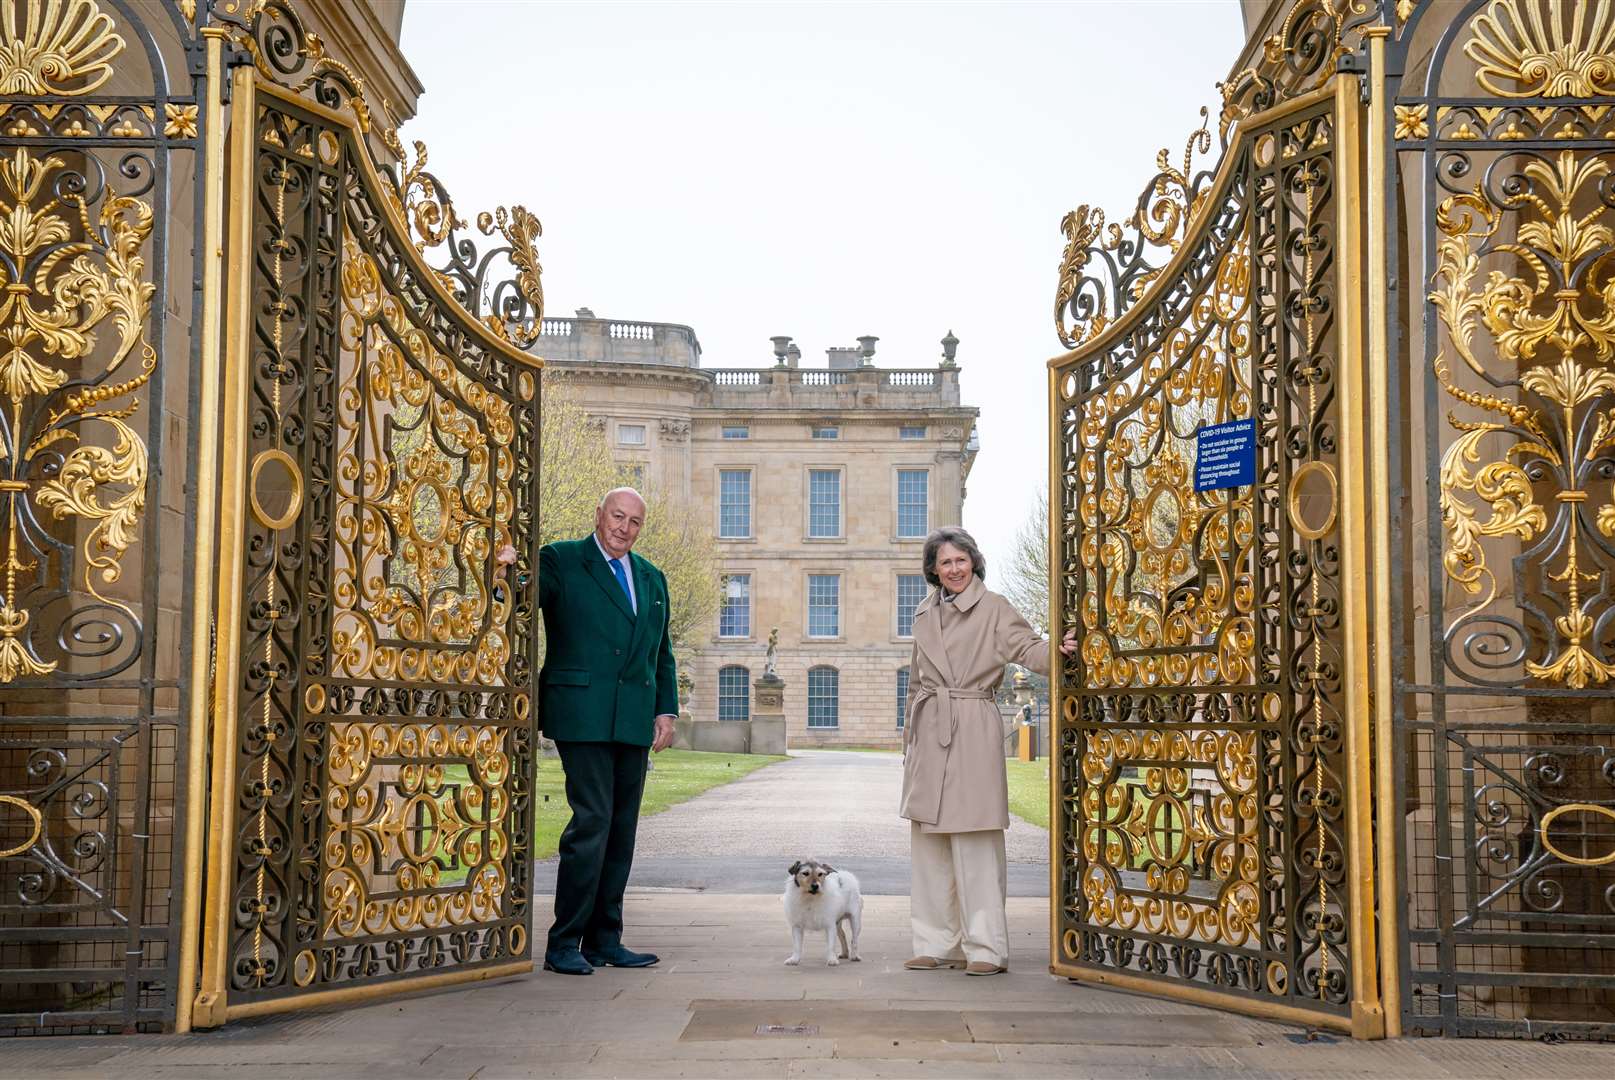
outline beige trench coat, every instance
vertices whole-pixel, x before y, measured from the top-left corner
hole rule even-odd
[[[942,589],[935,589],[916,609],[906,725],[901,815],[920,824],[923,832],[945,833],[1005,829],[1009,824],[1002,721],[992,695],[1002,680],[1006,662],[1017,663],[1046,676],[1049,672],[1050,646],[1003,597],[986,589],[979,578],[972,577],[970,585],[949,603],[942,600]]]

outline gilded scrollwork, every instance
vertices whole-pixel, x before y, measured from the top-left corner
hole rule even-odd
[[[1062,958],[1071,964],[1282,999],[1290,1005],[1334,1012],[1347,1006],[1351,951],[1346,924],[1340,547],[1334,508],[1304,529],[1293,523],[1293,477],[1338,474],[1335,296],[1338,258],[1333,242],[1335,128],[1331,102],[1308,105],[1245,135],[1216,179],[1191,174],[1192,154],[1209,148],[1209,131],[1197,132],[1179,169],[1165,157],[1135,216],[1136,237],[1104,236],[1104,216],[1086,208],[1070,216],[1057,323],[1074,352],[1056,366],[1060,465],[1059,618],[1078,633],[1080,648],[1061,675]],[[1203,427],[1246,419],[1255,422],[1255,484],[1196,490],[1197,434]],[[1095,260],[1109,269],[1130,243],[1169,254],[1159,269],[1138,260],[1128,264],[1134,291],[1093,288]]]
[[[1103,212],[1085,205],[1066,215],[1060,225],[1067,242],[1059,266],[1055,306],[1056,331],[1063,345],[1073,349],[1090,340],[1151,292],[1164,268],[1207,205],[1215,170],[1195,166],[1194,157],[1212,152],[1208,112],[1202,108],[1202,126],[1190,135],[1179,167],[1166,148],[1158,152],[1155,173],[1126,221],[1106,226]],[[1263,40],[1259,59],[1218,85],[1223,100],[1218,119],[1219,151],[1226,156],[1234,129],[1251,116],[1324,86],[1337,72],[1341,60],[1361,45],[1364,30],[1380,21],[1379,4],[1370,0],[1297,0],[1284,10],[1273,32]]]
[[[514,462],[510,448],[515,432],[509,402],[488,393],[433,346],[429,336],[413,326],[405,303],[384,289],[374,260],[350,238],[343,246],[341,341],[354,355],[339,395],[336,526],[341,541],[333,583],[336,606],[333,639],[335,672],[354,677],[498,684],[504,677],[510,647],[503,629],[508,617],[508,600],[486,590],[495,551],[513,540],[509,519]]]
[[[323,936],[333,939],[440,929],[499,920],[508,879],[510,793],[506,789],[511,767],[501,728],[442,724],[338,723],[330,727],[325,800],[330,827],[324,844],[322,897],[326,904]]]
[[[254,254],[255,317],[249,454],[282,470],[266,509],[254,488],[244,554],[247,586],[243,605],[236,900],[243,914],[232,938],[232,998],[265,999],[382,975],[401,976],[522,956],[529,923],[532,733],[535,635],[531,537],[535,526],[538,407],[526,359],[455,298],[458,280],[435,272],[420,256],[462,225],[416,155],[407,204],[392,181],[361,159],[370,151],[354,129],[267,93],[259,97],[256,224],[266,238]],[[494,557],[507,544],[518,552],[508,567]]]
[[[1060,224],[1066,241],[1059,269],[1054,315],[1058,337],[1067,348],[1075,348],[1092,339],[1147,292],[1160,273],[1160,264],[1177,251],[1209,195],[1210,172],[1195,169],[1195,156],[1208,153],[1211,145],[1207,110],[1201,109],[1202,125],[1186,139],[1180,166],[1174,165],[1169,148],[1157,152],[1156,171],[1124,225],[1108,223],[1102,209],[1083,205],[1065,215]]]
[[[1547,572],[1540,591],[1560,612],[1521,641],[1526,674],[1577,689],[1609,681],[1615,666],[1596,640],[1593,623],[1606,599],[1593,587],[1602,575],[1586,530],[1615,536],[1615,513],[1608,502],[1599,507],[1595,480],[1609,452],[1615,416],[1615,273],[1609,262],[1615,247],[1603,192],[1611,169],[1607,159],[1566,149],[1553,156],[1528,154],[1498,195],[1481,183],[1438,204],[1436,269],[1429,299],[1441,319],[1447,346],[1464,364],[1464,382],[1455,379],[1444,349],[1431,363],[1435,381],[1450,398],[1480,415],[1449,414],[1448,424],[1459,433],[1441,459],[1441,517],[1445,533],[1443,564],[1448,577],[1471,599],[1448,622],[1449,637],[1461,634],[1490,611],[1500,590],[1486,553],[1485,539],[1510,536],[1523,545],[1551,538],[1552,548],[1541,553],[1558,567]],[[1482,263],[1511,258],[1521,273],[1492,269],[1481,278]],[[1487,507],[1485,520],[1469,495]],[[1493,371],[1492,354],[1505,370]]]
[[[0,492],[6,501],[4,593],[0,595],[0,683],[52,673],[58,661],[42,657],[28,632],[32,607],[43,606],[41,597],[23,600],[24,579],[43,557],[37,511],[55,520],[76,519],[87,527],[77,543],[82,571],[75,584],[94,602],[135,618],[128,603],[105,591],[122,579],[122,557],[137,539],[145,505],[148,464],[145,440],[131,421],[142,405],[137,393],[151,378],[158,357],[145,337],[154,285],[146,272],[145,252],[153,225],[152,207],[141,199],[110,193],[94,168],[88,176],[59,156],[18,147],[0,162],[0,280],[0,334],[6,349],[0,360],[0,387],[7,409],[7,445],[0,447]],[[96,331],[105,322],[113,330],[104,344]]]
[[[478,215],[477,227],[482,236],[498,236],[503,244],[480,252],[441,181],[426,169],[428,154],[424,142],[415,139],[413,160],[400,137],[393,105],[348,66],[330,54],[318,35],[308,30],[290,0],[256,0],[219,6],[215,0],[214,16],[231,29],[232,39],[265,79],[311,97],[327,107],[351,113],[360,132],[376,136],[393,161],[384,172],[390,183],[385,196],[406,221],[418,253],[441,249],[448,257],[436,270],[439,281],[452,292],[454,299],[493,331],[524,349],[538,339],[543,312],[542,271],[535,244],[541,232],[538,218],[520,204]],[[515,271],[513,277],[502,277],[505,263]]]

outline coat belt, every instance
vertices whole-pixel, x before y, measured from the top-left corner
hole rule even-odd
[[[914,709],[915,714],[926,698],[935,697],[938,701],[942,710],[936,726],[936,740],[943,749],[949,747],[956,732],[956,719],[952,705],[955,700],[993,700],[993,691],[950,687],[931,687],[922,685],[917,693]]]

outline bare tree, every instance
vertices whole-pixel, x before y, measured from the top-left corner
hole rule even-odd
[[[1012,544],[1007,562],[1000,578],[1000,591],[1039,632],[1047,633],[1049,598],[1048,530],[1049,512],[1047,488],[1040,488]]]

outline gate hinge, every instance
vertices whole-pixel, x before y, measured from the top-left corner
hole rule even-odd
[[[1355,75],[1359,84],[1360,102],[1366,105],[1371,103],[1370,83],[1367,77],[1369,70],[1369,61],[1366,47],[1341,55],[1337,63],[1338,73]]]

